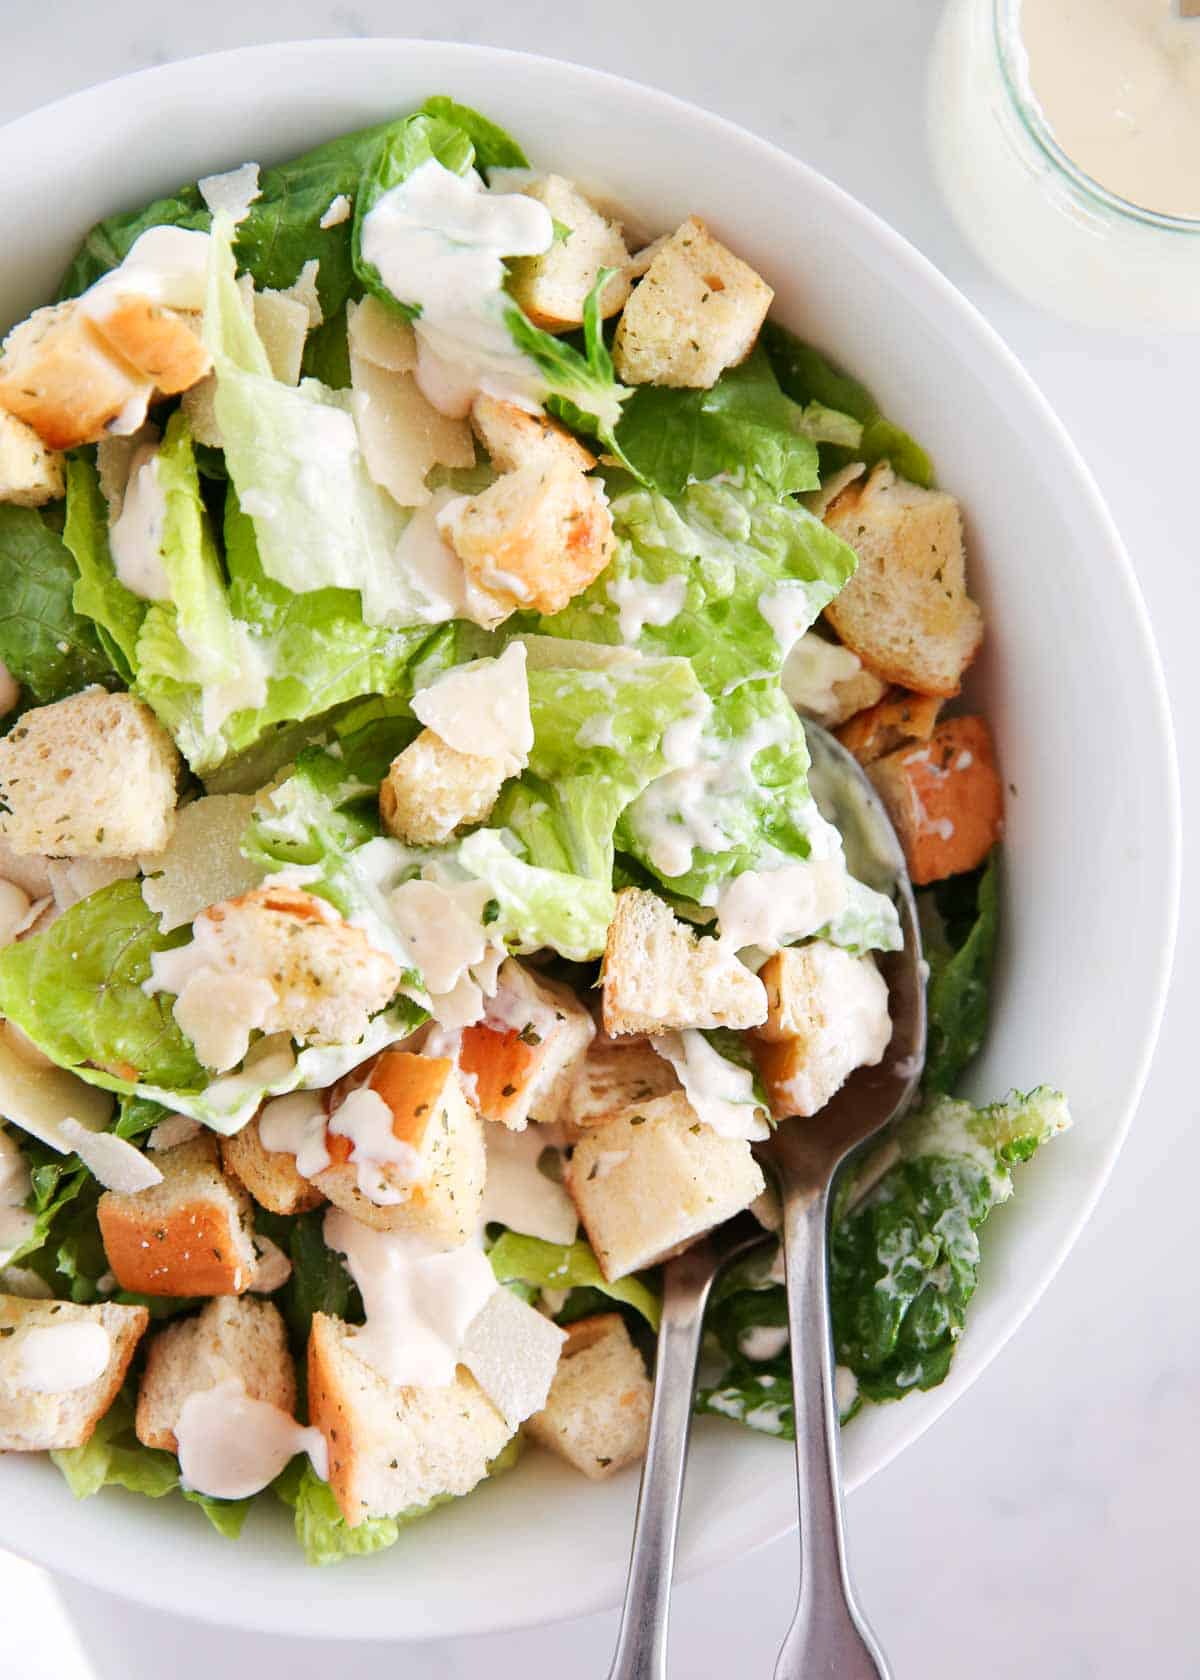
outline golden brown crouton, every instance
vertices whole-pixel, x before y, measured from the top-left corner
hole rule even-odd
[[[924,744],[906,747],[872,762],[868,772],[886,806],[904,850],[912,883],[921,885],[976,868],[1003,832],[1003,789],[995,764],[990,732],[983,717],[950,718],[937,726]]]
[[[621,1315],[609,1312],[572,1322],[545,1408],[527,1421],[529,1437],[558,1454],[591,1479],[603,1480],[644,1457],[648,1438],[653,1386]]]
[[[610,1036],[686,1028],[751,1027],[766,1018],[766,999],[761,982],[725,945],[711,938],[698,938],[655,893],[628,887],[617,894],[616,911],[608,932],[602,975],[604,1028]]]
[[[768,1018],[749,1040],[776,1120],[818,1113],[857,1067],[878,1065],[892,1036],[887,986],[870,956],[856,957],[824,941],[815,941],[773,953],[761,971],[769,1002]]]
[[[513,259],[509,265],[509,289],[532,323],[550,332],[568,331],[582,324],[584,306],[602,267],[616,270],[601,295],[601,315],[606,318],[620,311],[629,294],[629,280],[625,271],[630,258],[619,227],[602,216],[573,183],[551,173],[529,182],[519,190],[543,204],[557,222],[571,231],[567,240],[558,239],[541,255]]]
[[[596,458],[564,427],[544,414],[533,415],[509,402],[482,394],[473,401],[471,417],[473,427],[498,472],[505,474],[531,462],[560,459],[582,473],[596,466]]]
[[[85,1444],[117,1395],[150,1315],[144,1307],[105,1303],[93,1305],[21,1297],[0,1294],[0,1451],[68,1450]],[[77,1386],[57,1387],[72,1380],[72,1367],[87,1378]]]
[[[164,395],[175,395],[187,390],[209,372],[213,362],[191,320],[184,315],[142,296],[116,291],[96,300],[88,310],[94,328],[117,356],[146,378]]]
[[[774,295],[762,278],[711,235],[703,222],[692,216],[660,247],[626,305],[616,331],[613,353],[617,376],[626,382],[700,388],[710,388],[725,369],[740,363],[749,355]]]
[[[326,1198],[320,1189],[297,1171],[295,1155],[285,1150],[267,1150],[262,1141],[256,1116],[236,1134],[220,1139],[222,1165],[225,1172],[244,1187],[259,1205],[274,1213],[290,1216],[318,1207]]]
[[[292,1414],[296,1403],[295,1372],[283,1320],[277,1308],[269,1301],[224,1296],[211,1300],[197,1315],[175,1320],[152,1337],[138,1393],[135,1428],[138,1439],[147,1447],[174,1452],[178,1449],[175,1432],[184,1403],[192,1394],[206,1392],[232,1377],[238,1378],[248,1396]]]
[[[62,497],[65,492],[63,462],[61,455],[48,450],[32,427],[0,407],[0,502],[29,507],[38,507]]]
[[[502,784],[513,771],[504,759],[462,752],[447,743],[431,729],[427,728],[394,759],[379,791],[380,818],[390,834],[410,845],[441,844],[457,830],[486,820],[498,797]]]
[[[583,1129],[603,1124],[632,1105],[664,1095],[679,1088],[679,1082],[671,1063],[657,1053],[648,1037],[611,1038],[598,1034],[576,1066],[569,1091],[562,1106],[560,1118],[569,1127]]]
[[[943,702],[940,697],[895,691],[886,698],[851,717],[837,730],[838,740],[864,765],[911,743],[927,741],[932,733]]]
[[[840,495],[825,514],[825,523],[857,551],[858,569],[825,612],[837,633],[882,679],[920,693],[947,696],[958,692],[963,672],[977,652],[983,634],[980,608],[967,596],[962,522],[958,502],[944,491],[927,490],[897,478],[888,462],[880,462],[866,480],[854,483]]]
[[[596,1032],[590,1015],[570,988],[537,975],[516,960],[508,959],[500,970],[497,995],[486,1020],[463,1031],[459,1062],[480,1114],[513,1130],[523,1130],[530,1119],[550,1123],[558,1120],[570,1090],[575,1069]]]
[[[49,450],[66,450],[101,439],[107,427],[120,419],[132,419],[131,431],[153,395],[153,382],[114,352],[75,300],[38,310],[5,338],[0,364],[0,406],[32,427]]]

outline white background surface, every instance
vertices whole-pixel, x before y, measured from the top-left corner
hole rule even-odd
[[[1180,950],[1163,1040],[1136,1125],[1100,1211],[1032,1319],[955,1410],[849,1504],[849,1530],[859,1590],[900,1680],[1120,1677],[1145,1666],[1160,1680],[1186,1680],[1200,1672],[1193,1603],[1199,1520],[1200,1335],[1194,1301],[1193,1262],[1200,1138],[1191,1132],[1195,1006],[1200,1003],[1199,910],[1186,879]],[[1058,407],[1102,485],[1134,558],[1159,636],[1181,736],[1187,833],[1195,805],[1189,728],[1200,698],[1196,637],[1200,614],[1195,503],[1200,338],[1136,339],[1071,329],[1019,301],[983,272],[951,224],[932,182],[923,133],[926,56],[939,9],[934,0],[742,0],[736,8],[703,0],[609,0],[593,8],[445,0],[435,10],[382,1],[271,0],[180,9],[155,0],[45,0],[36,7],[0,0],[0,121],[86,84],[153,63],[252,41],[315,35],[421,34],[540,50],[653,82],[748,126],[804,158],[869,204],[923,249],[984,309]],[[18,1680],[192,1680],[404,1674],[407,1680],[536,1680],[606,1674],[616,1617],[600,1617],[540,1632],[398,1650],[223,1636],[206,1628],[146,1615],[0,1556],[0,1675]],[[680,1680],[769,1676],[794,1598],[795,1542],[780,1542],[721,1574],[683,1585],[676,1596],[672,1674]],[[564,1543],[563,1570],[588,1568],[586,1525]],[[1115,706],[1097,649],[1096,707]],[[1113,962],[1138,929],[1113,929]]]

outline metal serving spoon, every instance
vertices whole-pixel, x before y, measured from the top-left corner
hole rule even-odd
[[[905,947],[880,959],[894,1026],[889,1047],[879,1067],[859,1069],[816,1117],[782,1124],[755,1152],[778,1179],[783,1209],[783,1238],[793,1381],[801,1556],[799,1603],[775,1670],[775,1680],[835,1675],[838,1680],[887,1680],[886,1663],[854,1599],[845,1555],[834,1356],[829,1313],[827,1242],[832,1190],[837,1172],[849,1156],[905,1111],[920,1081],[925,1055],[925,990],[916,910],[903,855],[880,799],[857,761],[825,731],[805,723],[812,757],[811,786],[819,808],[842,831],[850,871],[865,883],[894,893]],[[704,1308],[720,1269],[764,1240],[761,1231],[738,1219],[666,1263],[649,1441],[642,1474],[624,1606],[610,1680],[666,1680],[669,1603]]]

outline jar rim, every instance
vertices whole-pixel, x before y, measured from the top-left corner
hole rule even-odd
[[[1059,144],[1033,92],[1020,25],[1021,0],[993,0],[993,25],[995,44],[1004,83],[1017,115],[1030,138],[1079,193],[1118,217],[1167,232],[1200,237],[1200,217],[1179,216],[1142,206],[1115,193],[1081,168]]]

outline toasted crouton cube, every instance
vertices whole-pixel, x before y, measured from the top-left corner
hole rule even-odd
[[[285,1032],[306,1043],[345,1044],[362,1039],[371,1018],[388,1004],[399,986],[400,968],[392,957],[373,948],[364,932],[343,920],[324,899],[284,884],[265,885],[209,907],[194,919],[192,943],[153,955],[152,969],[155,988],[177,994],[173,1010],[178,1026],[190,1036],[204,1065],[219,1071],[235,1066],[247,1053],[250,1031]]]
[[[336,1205],[375,1230],[406,1230],[447,1246],[463,1242],[477,1229],[486,1169],[483,1123],[465,1098],[453,1060],[390,1049],[334,1086],[325,1144],[333,1164],[316,1175],[314,1183]],[[371,1145],[381,1128],[384,1142]]]
[[[621,1315],[608,1312],[571,1323],[545,1408],[527,1421],[528,1437],[558,1454],[591,1479],[601,1480],[644,1458],[648,1438],[653,1386]]]
[[[584,306],[602,267],[617,270],[601,293],[601,315],[606,318],[620,311],[629,294],[629,281],[625,271],[630,257],[619,228],[602,216],[573,183],[553,173],[526,183],[520,191],[543,204],[557,222],[571,230],[567,240],[556,240],[543,254],[511,260],[509,290],[533,324],[551,332],[567,331],[582,324]]]
[[[983,634],[979,607],[967,596],[962,522],[958,502],[944,491],[925,489],[897,478],[888,462],[880,462],[867,479],[849,486],[825,514],[825,523],[857,551],[858,570],[825,612],[840,638],[886,681],[925,694],[951,696],[958,692],[963,672],[977,652]]]
[[[137,423],[153,394],[153,383],[112,351],[75,300],[36,311],[7,336],[0,359],[0,408],[28,423],[50,450],[65,450],[99,440],[114,421]]]
[[[0,802],[8,808],[0,817],[0,835],[15,852],[98,857],[122,857],[161,850],[169,839],[174,819],[179,758],[169,735],[146,704],[131,695],[92,687],[74,696],[28,711],[0,742]]]
[[[149,298],[115,290],[89,300],[88,313],[94,328],[115,354],[153,384],[164,395],[177,395],[194,385],[210,371],[213,362],[192,319]]]
[[[766,998],[760,980],[738,960],[736,954],[714,939],[698,938],[655,893],[628,887],[617,894],[616,911],[608,933],[602,973],[604,1028],[610,1036],[634,1033],[655,1033],[682,1028],[751,1027],[766,1019]]]
[[[911,743],[928,741],[933,731],[943,702],[940,697],[920,695],[896,691],[886,698],[851,717],[837,731],[838,738],[860,763],[866,765]]]
[[[500,968],[497,992],[482,1023],[464,1029],[458,1061],[469,1086],[474,1081],[474,1102],[482,1115],[515,1131],[523,1130],[530,1119],[550,1123],[559,1119],[576,1067],[595,1034],[591,1016],[569,987],[540,977],[511,957]]]
[[[626,305],[616,331],[613,353],[617,377],[628,383],[650,383],[675,387],[710,388],[725,369],[739,364],[749,355],[775,293],[755,271],[714,238],[700,219],[691,217],[660,247]]]
[[[990,732],[984,718],[973,716],[948,719],[937,726],[925,743],[907,747],[873,761],[867,771],[886,806],[904,850],[912,883],[922,885],[978,867],[1003,831],[1003,790],[995,764]]]
[[[410,845],[441,844],[457,830],[484,821],[491,812],[504,782],[511,773],[511,766],[503,759],[461,752],[443,740],[428,727],[393,760],[379,794],[381,820],[390,834]]]
[[[577,471],[569,461],[555,457],[539,458],[505,474],[480,494],[448,507],[440,524],[474,583],[508,606],[509,612],[528,607],[550,615],[562,609],[606,568],[614,548],[612,517],[602,483]]]
[[[583,1132],[564,1168],[564,1180],[606,1279],[612,1281],[665,1259],[750,1204],[764,1190],[764,1180],[746,1139],[723,1137],[701,1122],[682,1090],[636,1105],[606,1124]]]
[[[292,1216],[319,1206],[326,1199],[321,1189],[298,1172],[295,1155],[286,1150],[268,1150],[262,1142],[258,1118],[254,1117],[237,1133],[219,1140],[223,1170],[243,1187],[259,1205],[276,1214]]]
[[[48,450],[31,426],[0,407],[0,501],[33,508],[61,498],[65,492],[63,461],[60,454]]]
[[[97,1217],[110,1269],[123,1289],[146,1295],[192,1297],[241,1294],[250,1287],[259,1264],[253,1240],[250,1200],[240,1186],[232,1185],[220,1171],[216,1138],[208,1133],[155,1155],[156,1163],[164,1176],[161,1183],[134,1194],[105,1193],[98,1202]]]
[[[833,729],[862,709],[874,705],[887,691],[887,685],[863,665],[857,654],[811,629],[792,646],[780,676],[785,694],[798,711],[829,729]]]
[[[109,1303],[89,1305],[0,1294],[0,1451],[68,1450],[85,1444],[117,1395],[149,1317],[146,1308]]]
[[[394,1516],[443,1496],[462,1496],[476,1486],[511,1435],[510,1428],[471,1375],[460,1365],[453,1383],[445,1387],[398,1387],[390,1384],[354,1352],[347,1339],[350,1327],[338,1319],[319,1312],[313,1318],[308,1347],[308,1400],[310,1421],[324,1435],[329,1451],[329,1485],[348,1524],[353,1528],[369,1517]]]
[[[596,466],[596,458],[564,427],[544,414],[533,415],[511,403],[481,393],[472,403],[471,418],[473,427],[498,472],[505,473],[539,460],[560,459],[582,473]]]
[[[238,1378],[249,1398],[272,1404],[290,1415],[294,1410],[296,1398],[295,1372],[282,1316],[271,1302],[253,1298],[219,1297],[208,1302],[198,1315],[175,1321],[153,1336],[138,1393],[135,1428],[138,1439],[148,1447],[174,1452],[179,1450],[175,1432],[184,1403],[192,1394],[206,1392],[232,1377]]]
[[[870,956],[856,957],[826,942],[816,941],[774,953],[761,970],[769,1001],[769,1016],[750,1041],[776,1120],[818,1113],[857,1067],[878,1065],[892,1036],[887,986]]]
[[[507,1288],[497,1288],[469,1325],[462,1344],[461,1360],[505,1419],[512,1430],[546,1405],[565,1338],[563,1330]]]
[[[576,1064],[570,1088],[562,1105],[559,1119],[573,1129],[585,1129],[603,1124],[631,1106],[679,1090],[679,1081],[672,1065],[655,1051],[649,1038],[630,1037],[613,1040],[606,1035],[596,1035],[585,1056]]]

